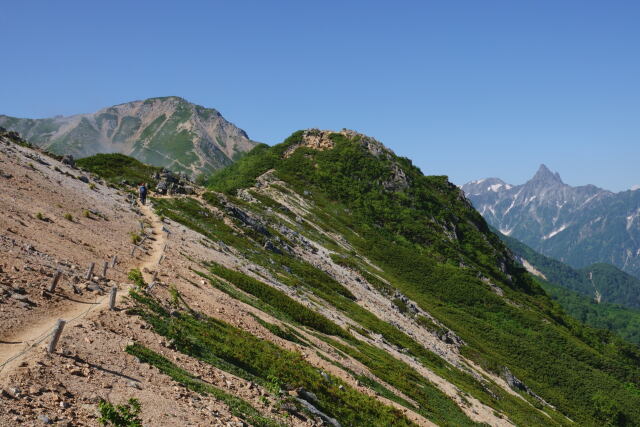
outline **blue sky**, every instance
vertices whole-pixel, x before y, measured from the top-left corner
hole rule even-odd
[[[24,1],[4,3],[0,15],[1,64],[0,69],[0,113],[22,117],[39,117],[95,111],[105,106],[154,96],[177,95],[199,104],[215,108],[258,141],[275,144],[297,129],[312,127],[327,129],[351,128],[375,137],[399,153],[412,159],[427,174],[447,174],[455,184],[494,175],[514,184],[525,182],[543,162],[573,185],[592,183],[618,192],[640,183],[640,3],[636,1],[322,1],[108,1]]]

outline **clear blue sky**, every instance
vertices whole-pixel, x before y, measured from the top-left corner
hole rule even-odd
[[[573,185],[592,183],[618,192],[640,182],[640,2],[634,1],[382,1],[172,1],[5,1],[0,12],[0,113],[23,117],[38,117],[96,111],[102,107],[152,96],[176,95],[218,110],[256,140],[274,144],[295,130],[310,127],[338,129],[346,127],[374,136],[402,155],[409,157],[427,174],[446,174],[456,184],[487,176],[498,176],[514,184],[525,182],[543,162]]]

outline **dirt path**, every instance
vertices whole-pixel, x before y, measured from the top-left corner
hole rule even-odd
[[[28,355],[28,351],[47,340],[58,319],[63,319],[67,321],[67,327],[78,319],[86,317],[107,307],[109,295],[96,295],[94,302],[77,302],[53,312],[48,316],[26,326],[18,332],[0,341],[0,377],[9,374],[23,358]],[[158,217],[148,205],[139,207],[147,222],[151,224],[152,232],[150,236],[151,248],[138,267],[143,272],[143,276],[149,284],[152,279],[153,273],[159,264],[166,241],[162,223]],[[126,294],[127,289],[120,289],[118,295],[118,301]]]
[[[163,230],[163,225],[158,216],[153,211],[149,205],[140,206],[141,211],[146,219],[150,222],[152,229],[151,237],[153,238],[149,255],[138,267],[142,271],[144,279],[148,283],[150,283],[152,279],[153,273],[157,268],[164,251],[164,247],[168,238]]]

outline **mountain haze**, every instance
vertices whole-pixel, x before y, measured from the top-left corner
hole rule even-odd
[[[558,173],[551,172],[545,165],[541,165],[534,177],[522,185],[511,185],[497,178],[489,178],[471,182],[462,186],[463,191],[487,221],[505,235],[518,239],[543,254],[562,261],[576,268],[581,268],[599,262],[612,264],[636,277],[640,277],[640,190],[615,193],[590,185],[574,187],[565,184]]]
[[[18,132],[26,139],[42,148],[57,154],[70,154],[76,157],[85,157],[100,153],[119,153],[129,155],[145,163],[170,169],[177,172],[184,172],[193,177],[203,173],[207,174],[229,164],[239,156],[254,147],[256,143],[250,139],[245,132],[223,118],[217,110],[192,104],[179,97],[171,96],[130,102],[105,108],[95,113],[39,119],[27,119],[0,115],[0,126]]]

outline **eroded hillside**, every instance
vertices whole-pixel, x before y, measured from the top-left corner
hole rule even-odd
[[[74,178],[83,174],[46,157],[44,165],[29,159],[35,152],[12,143],[0,143],[2,179],[2,201],[17,211],[3,217],[15,246],[3,248],[4,308],[16,326],[1,338],[0,349],[28,346],[33,337],[24,338],[27,325],[47,316],[49,303],[56,302],[62,312],[97,296],[92,284],[122,289],[116,312],[100,306],[66,326],[56,354],[46,354],[42,343],[4,368],[0,375],[3,390],[0,422],[42,423],[42,417],[72,425],[94,424],[100,400],[122,403],[132,396],[141,400],[144,425],[226,425],[243,422],[253,425],[546,425],[639,422],[638,350],[607,334],[587,329],[564,315],[518,265],[457,188],[442,177],[428,177],[373,139],[354,132],[301,131],[276,147],[258,146],[250,155],[212,178],[210,189],[191,196],[155,197],[152,210],[129,205],[126,194],[91,177],[88,184]],[[85,264],[109,259],[115,254],[122,261],[102,279],[83,280]],[[66,195],[34,206],[28,194],[36,187],[45,194],[57,191]],[[66,267],[64,281],[52,296],[44,292],[55,269]],[[132,258],[132,233],[140,233],[139,220],[146,220],[145,240]],[[12,296],[21,285],[35,306],[24,306]],[[19,248],[30,244],[48,257],[29,256]],[[81,216],[95,204],[100,220]],[[71,237],[82,244],[66,244],[61,235]],[[27,259],[33,271],[21,279]],[[76,298],[71,282],[83,293]]]

